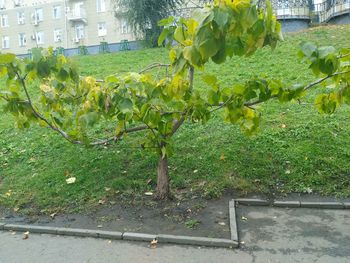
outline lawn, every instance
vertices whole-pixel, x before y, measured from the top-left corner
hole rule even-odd
[[[311,103],[316,91],[314,91],[300,104],[296,102],[281,104],[273,101],[259,106],[263,119],[260,133],[252,137],[247,137],[241,133],[238,127],[224,123],[219,111],[207,125],[185,124],[174,138],[176,152],[169,162],[172,190],[197,194],[210,198],[218,197],[226,190],[244,194],[254,192],[272,195],[293,192],[312,192],[324,195],[341,196],[350,196],[350,134],[349,119],[350,107],[344,106],[332,116],[320,115]],[[75,211],[85,211],[98,205],[98,201],[116,197],[122,199],[155,189],[157,156],[151,152],[142,150],[137,146],[132,138],[107,147],[87,148],[70,144],[45,128],[33,127],[28,130],[18,130],[14,128],[14,122],[11,116],[1,113],[0,128],[0,205],[18,209],[22,211],[48,213],[52,211],[70,212]],[[247,58],[233,58],[222,65],[209,64],[206,72],[218,75],[222,85],[230,86],[237,82],[241,82],[254,75],[267,76],[284,79],[288,83],[307,83],[314,79],[304,62],[299,61],[296,55],[299,42],[306,40],[313,41],[321,45],[349,46],[350,38],[350,26],[331,26],[311,29],[303,32],[287,35],[285,41],[272,52],[268,47]],[[153,62],[168,62],[166,50],[158,48],[112,54],[81,56],[73,58],[80,67],[82,75],[90,75],[101,78],[116,72],[138,71]],[[202,72],[198,72],[195,79],[195,89],[207,88],[201,78]],[[67,175],[77,177],[76,183],[69,185],[66,182]]]

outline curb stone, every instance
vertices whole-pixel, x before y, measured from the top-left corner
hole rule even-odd
[[[343,203],[337,202],[306,202],[302,201],[301,203],[301,207],[308,208],[317,208],[334,209],[343,209],[344,207]]]
[[[278,207],[282,207],[299,208],[297,207],[306,208],[310,208],[331,209],[350,209],[350,202],[327,202],[305,201],[289,201],[275,200],[272,204],[272,206]],[[241,198],[239,199],[235,199],[235,200],[238,204],[254,206],[269,206],[270,204],[268,200],[257,199]]]
[[[125,232],[124,234],[123,232],[122,238],[123,240],[136,241],[147,241],[149,242],[155,239],[157,239],[157,236],[155,235],[139,233]]]
[[[277,200],[273,202],[273,206],[278,207],[290,207],[292,208],[296,207],[300,207],[300,201],[281,201]]]
[[[132,241],[144,241],[148,242],[156,239],[160,242],[178,244],[186,245],[205,246],[214,247],[237,248],[239,244],[237,241],[233,240],[217,238],[195,237],[187,236],[163,235],[156,235],[133,233],[127,232],[125,233],[109,231],[65,228],[59,227],[60,228],[42,226],[20,225],[8,224],[0,223],[0,230],[10,230],[15,231],[24,232],[28,231],[34,233],[64,235],[68,236],[100,238],[121,240]]]
[[[3,229],[5,230],[9,230],[16,231],[24,232],[28,231],[34,233],[53,234],[57,234],[57,228],[53,227],[43,226],[37,226],[19,225],[9,224],[5,224]]]
[[[234,199],[230,201],[229,202],[229,218],[230,224],[231,240],[236,241],[239,243],[238,232],[236,217],[235,205],[235,201]]]
[[[98,237],[97,231],[93,230],[80,229],[62,228],[57,228],[57,234],[60,235],[74,236],[87,237]]]
[[[260,206],[268,206],[269,204],[269,202],[267,200],[259,199],[240,198],[234,200],[236,201],[236,202],[243,205]]]
[[[231,240],[227,239],[209,238],[199,237],[181,236],[169,235],[158,235],[157,240],[161,243],[170,243],[186,245],[210,246],[214,247],[218,247],[237,248],[238,246],[238,242],[236,241]]]
[[[106,231],[100,230],[95,231],[97,232],[99,238],[111,239],[118,240],[122,240],[123,238],[123,233],[121,232]]]

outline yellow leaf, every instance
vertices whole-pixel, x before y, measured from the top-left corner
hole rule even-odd
[[[153,239],[150,243],[150,248],[155,249],[157,245],[158,241],[155,239]]]
[[[220,159],[220,160],[224,161],[226,158],[224,154],[221,154]]]
[[[23,234],[23,238],[21,239],[25,240],[29,238],[29,231],[28,231]]]

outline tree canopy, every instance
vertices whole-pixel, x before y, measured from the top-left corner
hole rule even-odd
[[[132,27],[135,34],[146,41],[146,43],[150,44],[153,46],[157,46],[157,40],[161,32],[161,29],[158,25],[158,21],[162,19],[175,13],[184,0],[114,0],[117,7],[117,11],[116,15],[126,18],[129,23]]]

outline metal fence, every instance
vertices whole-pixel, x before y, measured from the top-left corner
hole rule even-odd
[[[327,22],[334,17],[350,13],[350,0],[326,0],[326,1],[314,5],[314,9],[313,11],[315,15],[315,21],[319,23],[323,23]]]

